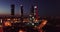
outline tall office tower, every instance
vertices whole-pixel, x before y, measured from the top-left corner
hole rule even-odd
[[[11,6],[11,15],[15,15],[15,5],[13,3]]]
[[[36,19],[38,19],[38,0],[34,0],[34,8],[36,15]]]
[[[35,10],[34,14],[37,20],[38,18],[38,11],[37,6],[34,6],[34,12]]]
[[[23,6],[21,4],[21,20],[23,23]]]
[[[33,21],[34,17],[34,6],[31,6],[30,11],[30,16],[29,14],[30,18],[30,21]]]
[[[21,4],[21,15],[23,18],[23,6]]]
[[[31,6],[30,15],[34,16],[34,6]]]

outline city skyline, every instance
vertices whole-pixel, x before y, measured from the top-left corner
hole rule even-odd
[[[28,10],[31,10],[29,9],[29,6],[31,7],[31,3],[27,3],[30,2],[30,1],[27,0],[27,1],[23,1],[23,0],[0,0],[0,3],[1,5],[0,6],[2,7],[0,8],[0,14],[10,14],[11,13],[11,10],[10,10],[11,9],[10,6],[11,4],[14,4],[15,5],[15,14],[17,14],[20,13],[20,6],[18,6],[22,4],[24,6],[24,13],[28,12]],[[18,3],[18,2],[20,2]],[[25,3],[25,2],[27,2]],[[24,3],[23,2],[24,2]],[[26,4],[26,5],[25,5]],[[29,4],[29,5],[28,5]]]
[[[24,6],[24,14],[27,14],[28,16],[30,9],[31,8],[32,4],[34,5],[34,0],[0,0],[0,16],[1,14],[10,14],[11,13],[11,9],[10,6],[11,4],[15,4],[15,14],[18,14],[20,12],[20,6],[22,4]],[[38,11],[39,11],[39,15],[41,15],[41,16],[60,16],[59,14],[60,14],[60,12],[58,8],[59,8],[58,4],[57,4],[57,6],[56,6],[56,3],[58,3],[58,1],[57,2],[55,0],[38,0]],[[18,4],[18,2],[20,3]],[[56,7],[57,7],[57,10]],[[58,10],[58,11],[57,11]]]

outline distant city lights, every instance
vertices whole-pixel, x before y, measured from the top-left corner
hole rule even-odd
[[[5,26],[10,26],[13,25],[9,22],[5,22]]]
[[[18,31],[20,32],[24,32],[26,31],[20,30]]]

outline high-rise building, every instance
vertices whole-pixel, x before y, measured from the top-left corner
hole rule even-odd
[[[15,5],[13,3],[11,6],[11,15],[15,15]]]
[[[23,23],[23,6],[21,4],[21,20]]]
[[[37,20],[38,16],[38,10],[37,6],[34,6],[34,12],[35,10],[34,14]]]
[[[34,6],[31,6],[30,15],[34,16]]]
[[[23,16],[23,6],[21,4],[21,16]]]
[[[34,8],[36,16],[36,19],[38,19],[38,0],[34,0]]]

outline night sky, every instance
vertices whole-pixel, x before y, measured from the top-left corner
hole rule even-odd
[[[33,3],[34,6],[34,0],[0,0],[0,14],[5,14],[6,15],[10,14],[10,8],[11,10],[10,6],[11,4],[15,4],[15,14],[19,14],[20,10],[20,5],[22,4],[24,7],[24,14],[27,14],[28,15],[31,7]],[[59,5],[60,7],[59,1],[55,0],[38,0],[38,7],[39,15],[42,16],[60,16],[59,13],[60,15],[60,10],[59,7],[60,9]],[[19,5],[18,3],[19,1]]]

